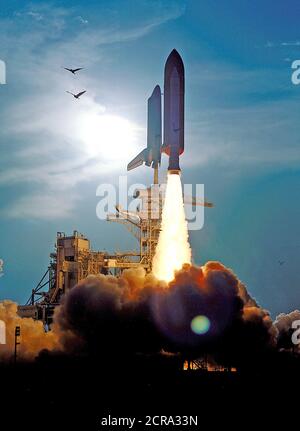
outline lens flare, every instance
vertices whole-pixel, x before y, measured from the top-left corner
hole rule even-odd
[[[163,208],[161,230],[158,243],[153,261],[153,272],[157,279],[167,281],[171,281],[174,277],[174,271],[181,269],[184,263],[191,263],[191,250],[188,239],[188,232],[187,223],[185,216],[180,175],[176,174],[168,174],[165,199]]]
[[[191,328],[194,333],[198,335],[203,335],[207,333],[209,331],[210,327],[210,321],[206,316],[202,315],[197,315],[199,316],[194,317],[192,321],[191,322]]]

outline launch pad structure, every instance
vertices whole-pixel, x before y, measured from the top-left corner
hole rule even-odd
[[[63,295],[89,275],[109,274],[119,276],[123,270],[132,268],[143,267],[147,273],[152,271],[152,262],[157,244],[160,230],[163,196],[158,184],[154,184],[146,189],[136,190],[133,197],[139,199],[139,204],[135,212],[125,210],[117,205],[115,214],[109,214],[106,221],[121,223],[136,238],[139,244],[139,251],[127,251],[110,253],[106,251],[95,251],[91,249],[90,239],[75,230],[72,235],[67,235],[63,232],[57,232],[55,251],[50,254],[50,262],[47,270],[37,285],[32,291],[26,304],[19,306],[18,312],[21,317],[31,317],[38,320],[42,320],[45,325],[49,326],[52,322],[54,309],[58,306]],[[155,180],[158,174],[155,173]]]

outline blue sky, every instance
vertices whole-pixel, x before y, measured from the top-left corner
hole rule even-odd
[[[134,239],[120,226],[99,221],[95,215],[97,185],[104,182],[117,183],[119,175],[126,175],[126,164],[145,146],[146,130],[146,101],[156,84],[163,85],[163,66],[168,53],[175,47],[184,59],[186,71],[186,150],[182,158],[183,181],[187,183],[204,183],[207,199],[215,202],[215,209],[207,209],[204,230],[190,233],[195,263],[216,259],[231,267],[261,304],[275,314],[299,308],[300,203],[299,198],[300,174],[299,125],[300,87],[291,84],[291,62],[300,58],[299,2],[229,0],[225,2],[213,1],[81,1],[25,2],[14,0],[0,3],[0,58],[7,63],[7,85],[0,86],[0,227],[1,231],[0,256],[4,261],[4,274],[0,279],[0,299],[11,298],[23,303],[46,269],[57,231],[71,232],[75,228],[90,237],[94,249],[119,250],[137,247]],[[131,141],[107,147],[103,139],[96,143],[91,137],[90,126],[95,127],[94,119],[101,115],[118,120],[117,126],[130,127]],[[144,167],[130,173],[129,182],[149,182],[152,173]],[[67,74],[61,66],[84,66],[85,70],[77,78]],[[88,89],[87,94],[78,103],[64,92]],[[281,267],[277,260],[285,260]]]

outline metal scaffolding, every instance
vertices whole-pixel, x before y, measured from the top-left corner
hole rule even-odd
[[[60,303],[61,297],[81,280],[90,275],[107,274],[120,275],[124,269],[134,268],[142,266],[147,272],[151,272],[153,259],[158,239],[161,225],[162,197],[157,184],[145,190],[137,190],[134,197],[139,198],[140,202],[135,212],[123,210],[120,206],[116,206],[116,213],[108,216],[108,221],[121,223],[132,233],[139,243],[139,251],[116,252],[112,254],[105,251],[95,251],[91,250],[89,239],[75,230],[72,235],[67,236],[62,232],[57,233],[55,252],[50,254],[50,264],[35,288],[33,289],[29,298],[25,305],[19,307],[19,314],[23,317],[32,317],[43,321],[48,327],[51,323],[55,307]],[[153,190],[157,186],[157,191]]]
[[[120,205],[116,205],[116,213],[110,214],[107,218],[108,221],[123,224],[127,229],[139,242],[139,255],[140,259],[138,264],[144,267],[147,272],[150,272],[152,268],[152,263],[158,241],[161,225],[161,220],[163,196],[164,190],[161,189],[158,184],[154,184],[153,186],[146,189],[136,190],[133,198],[141,200],[135,212],[122,209]],[[130,260],[128,263],[131,266]]]

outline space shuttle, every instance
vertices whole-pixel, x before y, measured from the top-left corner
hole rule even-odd
[[[162,121],[161,90],[158,84],[155,88],[151,96],[148,100],[147,147],[140,153],[128,164],[127,169],[129,171],[145,163],[145,165],[154,168],[155,172],[155,177],[157,177],[158,166],[161,164],[161,153],[163,152],[169,156],[169,164],[168,171],[172,173],[180,173],[179,158],[184,150],[184,92],[185,88],[184,65],[181,56],[174,48],[168,57],[165,65],[164,76],[164,141],[162,146]]]
[[[163,127],[163,143],[162,140],[162,121],[161,90],[158,84],[148,100],[147,146],[141,153],[140,153],[128,164],[127,169],[129,171],[143,164],[154,169],[154,184],[158,184],[158,168],[161,163],[161,154],[165,153],[169,158],[168,172],[171,174],[180,174],[181,170],[179,164],[179,160],[184,151],[184,119],[185,77],[185,73],[183,60],[177,50],[173,49],[166,60],[164,71],[164,104]],[[213,207],[212,203],[204,201],[198,201],[194,198],[185,197],[185,203],[195,206],[199,205],[207,207]]]

